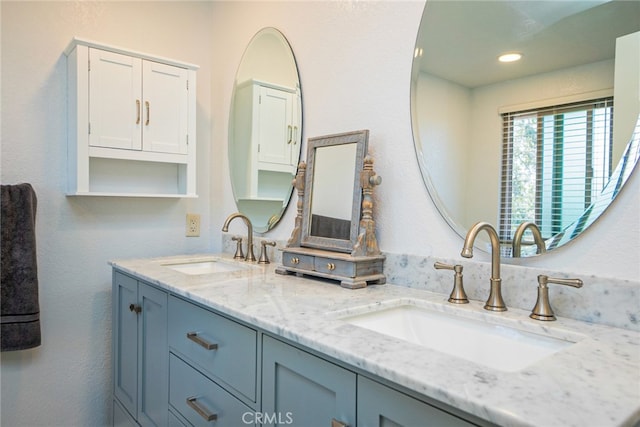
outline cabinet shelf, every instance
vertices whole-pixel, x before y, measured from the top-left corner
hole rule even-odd
[[[74,38],[65,51],[68,64],[68,196],[157,197],[164,198],[196,198],[196,100],[195,90],[197,66],[190,64],[78,38]]]

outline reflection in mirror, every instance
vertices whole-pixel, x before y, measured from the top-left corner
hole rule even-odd
[[[417,40],[412,74],[411,103],[413,131],[417,158],[429,193],[445,219],[461,237],[474,222],[484,221],[499,225],[503,256],[511,256],[511,241],[516,228],[526,220],[540,226],[548,252],[582,233],[609,204],[637,162],[629,146],[640,111],[640,2],[600,1],[547,2],[543,1],[453,1],[431,0],[426,3]],[[521,256],[535,255],[537,249],[532,235],[527,232]],[[520,61],[500,64],[498,55],[514,51],[522,55]],[[613,181],[617,182],[615,194],[608,191]],[[486,250],[489,242],[481,242],[478,247]],[[618,166],[626,158],[625,167]]]
[[[344,183],[355,182],[354,174],[356,162],[356,143],[340,145],[320,147],[315,150],[315,163],[313,180],[314,182],[311,200],[311,216],[310,235],[314,236],[345,240],[350,240],[351,218],[353,203],[353,189]]]
[[[238,210],[250,218],[256,232],[266,232],[278,222],[287,206],[292,193],[292,181],[295,175],[300,153],[302,129],[302,116],[301,93],[296,63],[290,47],[283,35],[275,28],[265,28],[258,32],[250,42],[243,56],[237,72],[233,94],[229,126],[229,166],[234,196]]]

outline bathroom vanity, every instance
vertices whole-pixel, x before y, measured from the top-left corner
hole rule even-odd
[[[488,313],[477,300],[462,307],[445,303],[448,296],[389,284],[355,290],[345,289],[334,282],[275,274],[273,265],[263,266],[210,255],[113,261],[114,425],[227,425],[372,426],[390,421],[407,426],[526,425],[625,426],[640,422],[640,333],[561,318],[554,323],[531,320],[526,311],[515,309],[502,313]],[[478,334],[486,333],[472,325],[492,325],[535,342],[552,349],[528,360],[516,357],[520,364],[498,363],[470,354],[455,357],[455,348],[438,350],[405,337],[380,329],[380,324],[391,324],[384,316],[397,312],[416,311],[448,327],[454,322],[469,326]],[[468,342],[463,336],[450,336],[446,342]],[[539,346],[533,345],[526,353],[535,353]]]

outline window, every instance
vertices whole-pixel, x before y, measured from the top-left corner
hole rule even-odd
[[[581,216],[597,194],[602,191],[612,172],[612,137],[613,97],[556,106],[540,109],[507,113],[503,114],[503,145],[499,228],[501,241],[510,241],[518,225],[524,221],[534,221],[539,227],[545,239],[559,233]]]

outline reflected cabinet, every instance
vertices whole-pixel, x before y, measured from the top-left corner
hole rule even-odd
[[[282,204],[290,192],[281,190],[288,187],[296,172],[300,140],[299,119],[300,113],[298,89],[252,79],[237,86],[235,97],[234,127],[237,155],[234,182],[237,200],[277,199]]]

